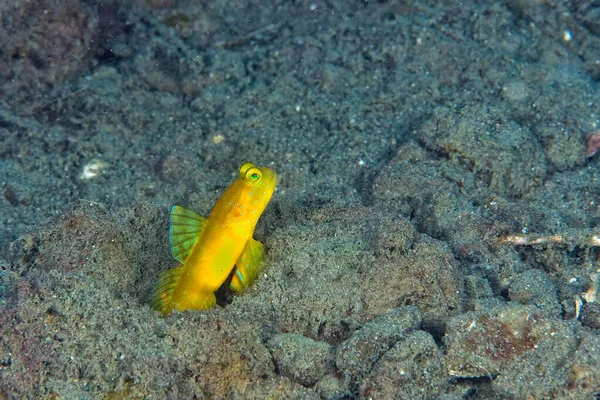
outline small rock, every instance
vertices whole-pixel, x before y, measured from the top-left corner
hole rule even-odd
[[[421,312],[417,307],[409,306],[394,309],[378,317],[353,334],[350,338],[340,345],[337,351],[336,364],[343,376],[346,383],[358,383],[371,369],[373,364],[400,339],[407,336],[411,332],[420,328],[422,320]]]
[[[485,298],[492,297],[493,293],[488,281],[478,276],[474,275],[469,275],[465,277],[465,289],[467,294],[469,298]]]
[[[582,325],[592,328],[596,329],[600,329],[600,303],[596,302],[587,303],[582,307],[581,316]]]
[[[431,335],[423,331],[417,331],[398,342],[377,361],[368,377],[361,385],[361,393],[365,399],[405,399],[434,398],[440,393],[445,391],[448,379],[443,356]]]
[[[464,280],[466,297],[469,309],[476,310],[488,309],[499,304],[499,300],[493,296],[493,291],[488,280],[482,277],[475,275],[467,275]]]
[[[313,339],[297,334],[280,334],[275,336],[267,342],[267,346],[281,375],[285,376],[305,386],[311,386],[328,373],[333,370],[333,348],[326,343],[314,341]]]
[[[403,306],[416,305],[422,313],[423,325],[429,328],[442,330],[445,322],[450,316],[460,312],[462,305],[461,298],[462,290],[462,283],[456,269],[458,262],[447,245],[426,235],[420,235],[406,255],[389,261],[380,259],[381,263],[369,271],[369,276],[365,279],[364,304],[367,315],[380,315],[391,309]]]
[[[543,317],[535,306],[525,306],[512,303],[507,305],[480,312],[463,313],[449,321],[444,339],[447,351],[446,361],[450,376],[456,378],[482,378],[493,379],[495,392],[501,398],[529,398],[552,397],[548,394],[567,386],[571,375],[568,366],[578,343],[574,322]]]
[[[563,396],[557,395],[556,398],[569,398],[568,394],[571,393],[571,398],[592,399],[596,398],[600,389],[600,337],[592,334],[584,334],[578,345],[578,347],[572,358],[570,369],[569,385],[563,389],[567,393]]]
[[[561,314],[561,307],[559,301],[556,287],[546,272],[536,269],[530,269],[518,275],[509,287],[509,296],[511,300],[527,305],[534,305],[538,307],[540,313],[547,317],[560,318]]]
[[[345,395],[346,391],[339,379],[333,374],[328,374],[316,383],[316,388],[320,395],[322,399],[326,400],[330,400],[341,399]]]

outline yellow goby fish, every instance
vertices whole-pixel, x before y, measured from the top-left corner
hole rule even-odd
[[[174,310],[182,311],[189,309],[211,309],[216,303],[215,292],[234,270],[230,285],[231,290],[240,292],[252,284],[262,267],[262,260],[264,252],[262,244],[252,238],[258,220],[272,197],[277,181],[277,173],[266,167],[258,167],[249,162],[242,165],[239,170],[239,178],[230,185],[217,202],[207,219],[193,211],[177,205],[172,207],[170,215],[170,229],[169,234],[172,256],[183,265],[161,272],[150,306],[165,315]]]

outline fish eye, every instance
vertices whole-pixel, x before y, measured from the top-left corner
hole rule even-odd
[[[261,178],[262,174],[259,169],[255,167],[251,167],[246,171],[245,175],[245,179],[250,182],[254,183],[258,182]]]
[[[249,162],[246,162],[241,166],[239,170],[240,176],[243,179],[245,179],[248,171],[253,168],[256,168],[255,165]]]

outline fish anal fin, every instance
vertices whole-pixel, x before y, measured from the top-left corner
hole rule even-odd
[[[183,264],[185,263],[203,229],[208,220],[194,211],[181,206],[175,205],[171,208],[170,217],[169,239],[171,248],[171,253],[174,258]]]
[[[254,239],[250,238],[236,263],[230,285],[231,289],[237,292],[241,292],[252,284],[262,269],[263,265],[263,261],[264,249],[262,244]]]
[[[183,272],[183,266],[163,271],[159,277],[158,283],[149,304],[151,308],[161,312],[165,316],[173,310],[172,301],[173,292]]]

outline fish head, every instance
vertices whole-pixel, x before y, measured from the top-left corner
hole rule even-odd
[[[266,207],[272,196],[277,183],[277,175],[272,169],[263,166],[261,167],[254,165],[253,163],[247,162],[242,165],[239,170],[240,174],[240,179],[247,190],[244,191],[252,198],[248,198],[248,202],[257,206],[260,210],[261,213]]]

